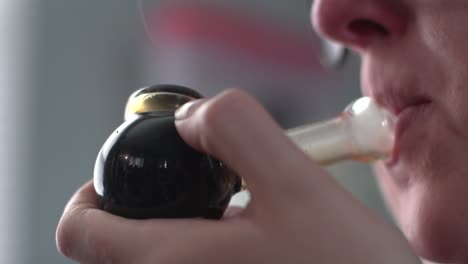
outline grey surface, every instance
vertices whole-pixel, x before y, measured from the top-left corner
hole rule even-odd
[[[37,86],[31,87],[34,94],[34,121],[31,125],[33,131],[31,148],[34,158],[32,165],[33,173],[30,178],[30,182],[33,187],[27,210],[30,214],[29,223],[31,229],[29,241],[31,250],[26,253],[28,258],[27,263],[68,263],[57,251],[55,245],[55,229],[66,202],[77,188],[92,177],[93,166],[97,151],[107,137],[122,121],[123,107],[128,94],[140,85],[136,82],[135,54],[136,50],[136,33],[139,28],[135,3],[127,0],[79,0],[40,0],[38,25],[40,37],[37,43],[38,61],[38,79]]]
[[[26,261],[25,252],[29,251],[30,247],[27,241],[30,230],[26,206],[30,201],[30,192],[31,188],[29,180],[31,159],[30,150],[30,126],[32,105],[33,99],[29,96],[30,88],[34,81],[34,71],[31,66],[32,57],[33,29],[31,22],[34,15],[29,6],[30,0],[19,0],[14,2],[0,1],[0,34],[2,38],[0,45],[0,145],[0,226],[0,263],[22,263]]]

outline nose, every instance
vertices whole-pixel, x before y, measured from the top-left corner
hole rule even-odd
[[[312,20],[317,32],[327,38],[359,51],[365,50],[370,45],[377,42],[387,41],[396,39],[402,36],[406,30],[408,19],[408,13],[404,6],[396,3],[401,1],[385,0],[316,0],[314,3],[311,16]]]

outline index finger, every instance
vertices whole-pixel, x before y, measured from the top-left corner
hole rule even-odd
[[[211,246],[220,247],[220,243],[229,242],[233,235],[246,232],[241,231],[235,231],[233,219],[222,221],[173,219],[169,220],[162,219],[140,220],[127,219],[107,213],[98,209],[98,198],[90,181],[76,192],[67,205],[58,226],[56,235],[57,245],[60,252],[67,257],[83,263],[137,263],[154,262],[158,259],[178,258],[177,252],[182,244],[188,247],[184,250],[191,255],[197,255],[204,250],[209,251]],[[222,248],[230,248],[226,246]]]
[[[98,198],[94,190],[93,183],[89,182],[79,189],[68,203],[58,225],[56,235],[57,246],[60,252],[67,257],[79,261],[89,263],[93,263],[97,260],[107,263],[120,263],[131,258],[128,253],[133,252],[132,248],[140,246],[144,248],[145,244],[140,242],[144,231],[141,225],[132,224],[132,221],[111,215],[98,209]],[[139,244],[123,245],[121,241],[127,241],[133,237],[140,237],[140,240],[134,240]]]
[[[181,107],[176,114],[176,126],[179,133],[186,142],[195,148],[219,158],[246,180],[249,189],[255,197],[269,202],[280,193],[287,195],[296,193],[303,188],[305,182],[315,180],[325,173],[287,137],[282,129],[275,123],[273,119],[253,98],[238,90],[229,90],[211,99],[187,104]]]

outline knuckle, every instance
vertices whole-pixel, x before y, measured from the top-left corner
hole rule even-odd
[[[239,89],[230,88],[232,89],[230,89],[225,90],[219,97],[219,101],[221,101],[226,105],[231,107],[235,107],[239,105],[240,104],[245,104],[250,102],[254,99],[247,93]]]
[[[66,257],[71,259],[76,260],[94,263],[122,263],[119,258],[116,258],[112,249],[112,242],[103,237],[104,234],[93,232],[85,227],[90,225],[90,222],[85,218],[89,211],[76,209],[73,209],[66,212],[60,221],[56,233],[56,242],[59,252]]]
[[[76,235],[74,231],[73,222],[70,216],[64,216],[60,221],[56,231],[56,244],[58,249],[60,253],[66,257],[71,258],[75,258],[76,244]]]
[[[227,116],[238,115],[240,114],[242,109],[246,106],[252,101],[251,97],[244,92],[240,90],[236,89],[229,89],[224,92],[218,96],[209,101],[205,106],[202,112],[202,117],[201,119],[202,125],[211,128],[218,126],[223,126],[225,122]]]
[[[224,136],[223,132],[234,115],[235,116],[241,114],[242,108],[246,106],[252,99],[244,92],[238,89],[228,89],[218,96],[209,101],[200,112],[199,127],[199,141],[202,148],[207,151],[212,153],[216,151],[214,144],[214,141]]]
[[[87,248],[88,253],[86,257],[91,258],[97,262],[95,263],[111,263],[113,264],[128,263],[126,258],[124,252],[118,252],[114,249],[113,242],[108,239],[108,238],[96,233],[93,234],[87,233],[83,236],[86,237],[85,241],[85,245]]]
[[[239,107],[249,105],[253,100],[253,98],[245,92],[239,89],[231,89],[226,90],[211,100],[211,105],[214,109],[218,111],[223,112],[239,111]]]

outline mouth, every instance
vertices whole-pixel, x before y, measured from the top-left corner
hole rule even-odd
[[[416,96],[411,98],[408,98],[406,102],[396,106],[396,104],[389,108],[395,115],[395,143],[391,154],[389,158],[384,164],[388,167],[394,167],[398,162],[400,155],[404,150],[406,148],[418,141],[418,139],[410,136],[411,130],[418,129],[422,129],[421,126],[425,119],[424,113],[427,108],[432,102],[429,98],[425,97]]]
[[[428,127],[428,113],[431,112],[437,102],[437,92],[432,85],[428,84],[406,68],[401,69],[391,62],[385,64],[371,57],[367,57],[363,62],[362,75],[362,89],[364,94],[372,98],[381,106],[394,115],[395,119],[394,145],[392,152],[384,163],[387,167],[392,167],[404,159],[409,158],[414,151],[420,147],[423,130]]]

